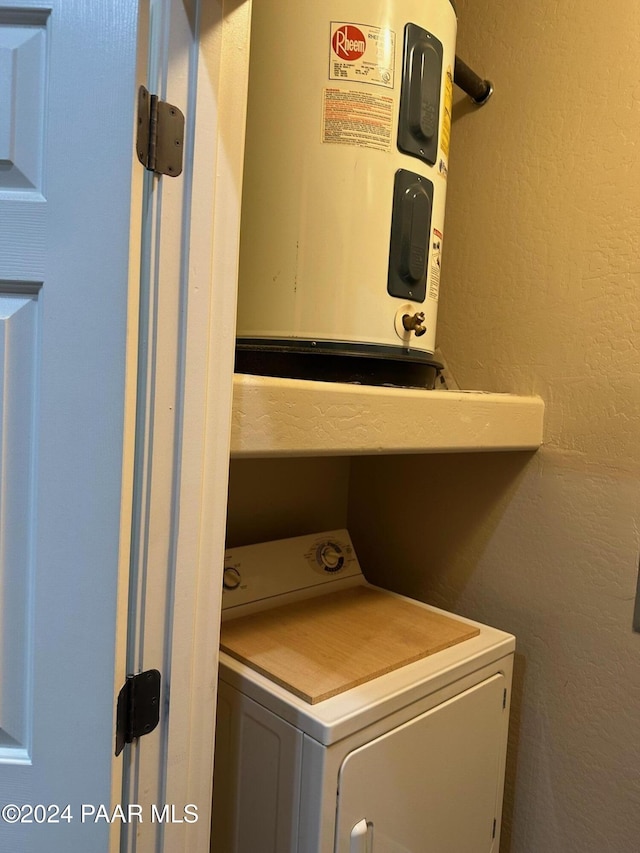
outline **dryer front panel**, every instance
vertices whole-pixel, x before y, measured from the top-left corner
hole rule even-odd
[[[343,762],[339,771],[336,853],[414,853],[490,853],[498,850],[504,762],[508,721],[507,680],[501,673],[496,675],[350,753]]]
[[[294,853],[297,844],[302,747],[302,732],[220,680],[217,709],[212,832],[211,853]]]

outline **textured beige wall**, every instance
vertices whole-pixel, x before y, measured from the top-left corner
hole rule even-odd
[[[305,458],[232,460],[230,468],[229,496],[227,522],[227,548],[347,527],[347,502],[350,462],[348,457],[337,458]]]
[[[519,641],[502,845],[502,853],[637,853],[640,846],[640,635],[631,632],[640,533],[640,5],[624,0],[521,4],[499,0],[459,0],[459,56],[495,82],[495,96],[484,109],[468,111],[461,95],[455,107],[438,341],[461,387],[540,394],[547,402],[545,447],[533,457],[494,454],[353,461],[349,523],[359,554],[373,580],[515,632]]]
[[[493,390],[540,393],[548,402],[547,444],[617,465],[635,464],[640,413],[640,297],[637,291],[640,275],[640,5],[628,1],[516,4],[500,0],[460,0],[458,54],[495,82],[495,94],[485,108],[466,113],[458,102],[453,136],[438,339],[459,381],[465,386]]]

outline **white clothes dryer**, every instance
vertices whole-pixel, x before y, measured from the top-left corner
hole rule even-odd
[[[511,635],[367,584],[346,530],[229,549],[226,553],[214,783],[212,853],[498,853],[513,660],[515,640]]]

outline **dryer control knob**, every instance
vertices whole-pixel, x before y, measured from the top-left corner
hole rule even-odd
[[[326,571],[331,573],[339,571],[342,567],[344,563],[344,559],[341,548],[338,545],[331,542],[328,542],[321,547],[319,555],[322,565]]]
[[[227,590],[234,590],[241,584],[241,577],[239,572],[235,567],[224,568],[223,579],[223,587]]]

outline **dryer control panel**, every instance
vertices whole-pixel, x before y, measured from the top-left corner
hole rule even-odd
[[[362,574],[348,530],[336,530],[316,534],[228,549],[225,553],[225,562],[223,582],[223,609],[249,604],[319,587],[326,593],[326,585],[348,578],[361,578]]]

